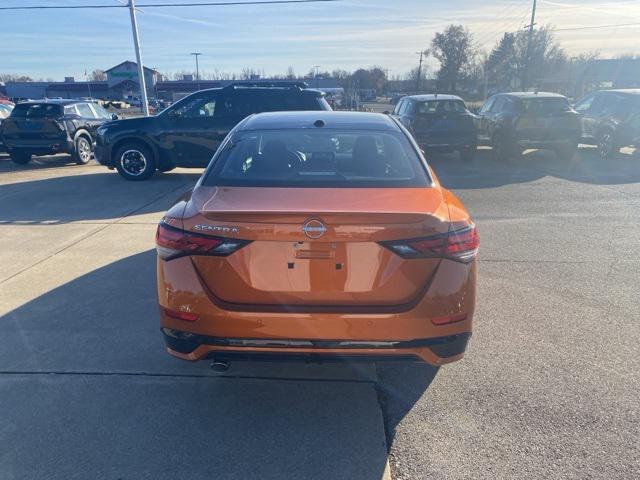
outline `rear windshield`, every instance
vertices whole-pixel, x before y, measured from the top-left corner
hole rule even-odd
[[[549,98],[539,98],[521,99],[522,111],[526,113],[539,114],[562,112],[570,110],[571,108],[567,99],[562,97],[553,97]]]
[[[425,166],[405,136],[400,132],[317,129],[311,130],[293,129],[238,132],[214,158],[214,162],[205,176],[204,185],[215,186],[316,187],[426,187],[430,182]]]
[[[55,104],[42,104],[20,104],[16,105],[11,114],[11,118],[40,118],[61,116],[62,106]]]
[[[428,114],[449,113],[453,112],[464,113],[466,109],[464,102],[460,100],[435,100],[431,101],[417,102],[416,114]]]

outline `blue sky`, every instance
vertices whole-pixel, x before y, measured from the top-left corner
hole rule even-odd
[[[201,71],[239,72],[244,66],[262,69],[268,74],[283,73],[291,64],[297,73],[306,73],[316,64],[327,70],[337,68],[350,69],[379,65],[389,69],[391,74],[402,74],[417,64],[416,50],[427,47],[434,33],[450,23],[462,23],[469,27],[480,47],[489,49],[504,31],[514,31],[529,23],[531,0],[401,0],[344,0],[334,3],[287,5],[168,8],[149,8],[138,15],[144,63],[163,72],[170,72],[193,69],[192,51],[202,51]],[[134,57],[128,13],[126,9],[89,10],[0,11],[0,72],[59,79],[69,74],[81,80],[85,70],[104,69]],[[640,22],[640,0],[538,0],[537,24],[552,24],[559,29],[596,25]],[[556,34],[570,55],[589,50],[599,50],[602,57],[612,57],[624,53],[640,53],[640,25],[630,27],[560,31]],[[80,4],[116,4],[115,0],[0,0],[1,6]],[[154,0],[154,3],[174,3],[181,0]],[[430,68],[437,69],[437,63],[429,59]]]

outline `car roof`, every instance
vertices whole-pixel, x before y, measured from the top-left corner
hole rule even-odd
[[[605,90],[600,90],[600,92],[605,92],[616,93],[634,95],[640,95],[640,89],[609,89]]]
[[[317,111],[288,111],[286,112],[268,112],[255,114],[247,118],[238,126],[238,130],[249,130],[322,128],[374,130],[399,131],[399,127],[391,116],[379,113],[357,112]],[[319,121],[325,122],[322,127],[317,127],[313,124]]]
[[[245,83],[240,82],[221,87],[217,87],[200,90],[194,93],[200,94],[208,92],[233,91],[237,91],[286,92],[309,92],[320,97],[324,95],[323,91],[311,88],[307,88],[306,84],[293,82],[294,83],[253,83],[249,82]]]
[[[405,97],[414,100],[419,101],[442,100],[457,100],[464,101],[461,97],[455,95],[447,94],[420,94],[418,95],[412,95]]]
[[[513,97],[522,99],[529,98],[567,98],[563,95],[551,92],[507,92],[503,93],[497,95],[505,95]]]
[[[75,99],[44,99],[40,100],[32,100],[20,102],[16,105],[26,105],[47,104],[66,105],[80,103],[87,103],[88,101],[79,100]],[[91,103],[93,102],[88,102]]]

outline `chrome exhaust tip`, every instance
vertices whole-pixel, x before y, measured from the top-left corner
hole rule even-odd
[[[229,368],[229,363],[225,361],[221,360],[214,360],[210,363],[210,367],[213,371],[221,373],[222,372],[226,372]]]

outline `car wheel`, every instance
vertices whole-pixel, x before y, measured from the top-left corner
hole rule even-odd
[[[599,154],[602,159],[606,159],[611,157],[618,149],[614,143],[614,131],[610,129],[606,129],[601,131],[598,137],[597,149]]]
[[[77,137],[75,141],[75,151],[73,156],[75,161],[78,165],[83,165],[87,164],[90,160],[92,155],[92,145],[90,140],[86,136],[82,135]]]
[[[22,152],[11,152],[10,155],[11,160],[16,164],[23,165],[29,163],[32,157],[32,155],[28,153]]]
[[[477,147],[474,146],[470,147],[466,147],[460,150],[459,153],[462,160],[466,162],[468,161],[472,161],[474,159],[476,152],[476,148]]]
[[[128,180],[135,181],[141,181],[150,178],[154,173],[156,169],[156,164],[153,154],[148,147],[139,143],[124,143],[116,152],[115,164],[118,171],[121,176]]]
[[[499,160],[506,160],[509,155],[509,150],[506,144],[505,139],[502,134],[496,133],[492,139],[492,152],[494,159]]]

